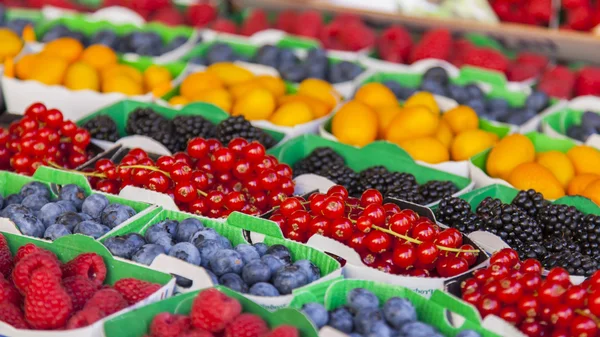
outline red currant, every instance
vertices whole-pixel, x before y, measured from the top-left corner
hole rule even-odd
[[[540,286],[538,290],[538,297],[541,303],[545,305],[550,306],[555,305],[561,302],[563,296],[566,290],[561,285],[554,283],[550,281],[544,281]]]
[[[568,288],[571,284],[569,276],[569,274],[564,268],[558,267],[556,267],[551,269],[546,277],[546,280],[549,281],[556,283],[566,288]]]
[[[97,182],[95,189],[103,192],[111,194],[115,194],[118,193],[119,189],[119,182],[115,180],[107,179],[102,179]]]
[[[539,302],[537,298],[532,295],[526,295],[517,300],[517,309],[521,316],[532,318],[538,316],[541,312],[541,307]]]
[[[362,215],[369,217],[373,222],[374,225],[381,226],[385,223],[385,210],[382,205],[378,204],[370,204],[363,210]]]
[[[219,209],[224,205],[224,201],[225,197],[223,193],[219,191],[215,190],[208,192],[206,198],[209,209]]]
[[[501,309],[501,305],[499,301],[492,295],[486,295],[484,296],[483,296],[478,306],[479,311],[482,316],[482,317],[486,317],[488,315],[498,315]]]
[[[519,269],[523,272],[533,272],[541,274],[542,270],[542,266],[540,262],[538,260],[534,259],[527,259],[521,263],[521,268]]]
[[[383,202],[383,197],[381,193],[378,190],[374,189],[366,189],[362,194],[360,200],[360,204],[362,207],[366,207],[370,204],[382,204]]]
[[[356,227],[357,230],[364,233],[370,233],[372,229],[373,221],[370,217],[363,215],[359,216],[355,223]]]
[[[364,239],[365,239],[367,234],[360,232],[353,232],[353,233],[351,237],[349,241],[348,239],[348,245],[356,251],[357,253],[362,254],[366,252],[366,251],[364,243]]]
[[[170,177],[175,183],[182,182],[190,181],[190,180],[192,176],[192,171],[191,167],[183,163],[174,163],[171,167],[170,172],[169,170]]]
[[[235,159],[234,152],[228,148],[220,148],[213,153],[211,159],[213,166],[216,171],[222,172],[226,172],[232,169],[235,163]]]
[[[279,179],[280,181],[280,188],[282,192],[286,195],[291,195],[294,193],[295,187],[293,180],[287,177],[281,177],[281,175]]]
[[[410,243],[403,243],[405,244],[398,245],[394,248],[393,253],[393,261],[396,266],[407,269],[413,266],[417,260],[417,249]]]
[[[324,236],[329,236],[330,234],[330,225],[329,220],[322,216],[317,216],[310,220],[309,227],[309,233],[311,236],[315,234],[318,234]]]
[[[310,214],[306,210],[301,209],[295,211],[288,217],[287,222],[289,229],[295,231],[304,233],[308,231],[309,225],[311,218]]]
[[[406,213],[401,212],[391,216],[388,221],[389,229],[398,234],[407,235],[412,228],[411,223],[412,222],[410,218]]]
[[[582,308],[584,307],[586,303],[587,291],[583,286],[579,285],[572,286],[565,292],[564,303],[575,309]]]
[[[68,159],[69,165],[70,168],[74,169],[84,164],[88,159],[88,158],[85,154],[79,153],[73,152],[75,153],[70,154]]]
[[[419,245],[417,249],[417,258],[420,263],[425,264],[432,264],[437,258],[439,254],[439,248],[434,244],[430,242],[424,242]]]
[[[238,137],[233,139],[229,142],[228,147],[230,149],[237,155],[241,155],[242,153],[243,148],[249,143],[246,139]]]
[[[274,168],[275,171],[278,176],[282,177],[286,177],[292,179],[293,175],[292,170],[289,165],[281,163],[278,163]]]
[[[523,294],[523,286],[520,281],[513,278],[507,278],[499,281],[499,289],[497,295],[498,299],[504,303],[509,304],[516,303]]]
[[[411,232],[411,236],[416,239],[423,242],[434,242],[437,235],[436,226],[430,222],[422,222],[417,224],[413,227]]]
[[[572,308],[564,304],[560,304],[551,308],[551,322],[556,326],[562,328],[568,328],[572,322],[575,316],[575,314]]]
[[[29,116],[36,120],[41,120],[42,116],[43,116],[47,109],[45,105],[39,102],[37,102],[30,105],[26,110],[24,115]]]
[[[463,293],[462,298],[464,301],[473,305],[477,305],[480,301],[483,296],[481,292],[477,290],[473,289],[468,289]]]
[[[336,219],[342,217],[344,214],[344,205],[342,201],[335,197],[330,196],[325,198],[323,206],[321,210],[322,215],[329,219]]]
[[[391,239],[389,234],[378,231],[369,232],[364,242],[368,250],[374,253],[381,253],[385,252],[390,248],[391,244]]]
[[[243,148],[242,152],[244,157],[253,163],[260,163],[263,159],[264,158],[266,153],[265,149],[263,145],[255,141],[253,141]]]
[[[525,291],[528,292],[535,292],[538,288],[541,285],[542,281],[541,275],[538,274],[534,272],[530,272],[523,274],[521,278],[519,280],[523,285]]]
[[[225,200],[225,205],[228,210],[233,211],[239,211],[243,208],[246,203],[246,200],[245,195],[239,192],[233,191],[226,195]]]
[[[341,241],[345,241],[351,238],[353,232],[352,228],[352,224],[349,219],[338,217],[333,220],[331,224],[331,234],[334,239]]]
[[[581,315],[577,315],[572,321],[570,326],[571,336],[576,337],[591,337],[596,336],[597,332],[598,332],[598,328],[596,324],[592,318],[586,317]]]
[[[327,192],[327,195],[331,196],[332,195],[335,193],[339,193],[342,197],[343,201],[347,199],[349,195],[347,189],[344,187],[340,185],[335,185],[331,187],[330,187]]]
[[[488,268],[489,270],[489,275],[492,279],[496,280],[500,280],[508,276],[509,272],[509,269],[505,266],[507,265],[499,264],[493,264]]]
[[[309,198],[310,205],[309,206],[311,211],[315,214],[322,214],[321,212],[325,204],[325,200],[327,197],[326,195],[319,193],[313,193]]]
[[[522,318],[517,311],[515,307],[510,306],[508,307],[503,307],[499,313],[499,317],[512,324],[515,325],[519,324],[521,322]]]
[[[61,134],[66,137],[70,137],[74,136],[74,135],[78,128],[77,127],[77,126],[74,122],[70,121],[66,121],[61,125],[60,132]]]
[[[279,176],[271,169],[267,169],[263,171],[262,171],[258,178],[259,187],[264,190],[268,191],[276,188],[279,183]]]
[[[545,325],[544,325],[539,321],[538,321],[531,319],[527,319],[519,325],[519,329],[529,337],[542,337],[546,335],[546,331],[547,329]]]
[[[208,205],[206,200],[204,197],[200,197],[190,203],[188,208],[190,213],[198,215],[203,215],[207,212],[208,208]]]
[[[62,126],[63,120],[63,115],[59,110],[55,109],[52,109],[45,111],[42,116],[42,121],[49,127],[53,129],[57,130]]]

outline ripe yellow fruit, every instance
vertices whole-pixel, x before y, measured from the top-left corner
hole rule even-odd
[[[158,86],[162,86],[166,83],[170,83],[172,80],[172,76],[169,70],[163,66],[157,65],[153,65],[144,70],[143,77],[144,85],[147,91],[151,91],[158,87]]]
[[[533,162],[519,164],[510,174],[507,181],[517,189],[524,190],[533,189],[542,194],[547,199],[557,199],[565,195],[561,184],[551,172],[540,164]]]
[[[263,87],[257,80],[253,79],[244,82],[233,85],[228,88],[234,99],[238,99],[251,90],[255,88]]]
[[[298,101],[303,102],[309,105],[313,113],[315,119],[323,117],[330,113],[331,109],[327,105],[327,104],[319,100],[309,96],[301,94],[294,94],[292,95],[287,95],[283,96],[278,99],[278,105],[282,105],[290,102],[294,102]]]
[[[101,78],[103,82],[108,80],[113,77],[121,75],[126,76],[141,86],[143,85],[143,78],[142,73],[138,70],[130,66],[122,64],[113,64],[115,65],[110,65],[104,68],[101,73]]]
[[[190,75],[183,80],[180,87],[180,94],[185,97],[191,100],[200,93],[205,90],[212,89],[217,89],[224,88],[224,85],[220,78],[215,75],[215,74],[207,72],[198,72]]]
[[[240,66],[228,62],[218,63],[209,66],[205,71],[214,75],[220,79],[226,86],[231,86],[237,84],[242,83],[254,78],[254,74],[250,71]]]
[[[230,113],[233,105],[233,99],[231,94],[225,89],[211,89],[203,91],[199,93],[193,97],[192,101],[199,101],[213,104],[225,111],[225,112]]]
[[[24,80],[29,79],[32,70],[34,66],[37,61],[38,54],[27,54],[20,58],[15,65],[15,71],[17,78]]]
[[[8,57],[15,57],[21,50],[23,46],[23,42],[19,36],[9,29],[5,28],[0,28],[0,61],[2,61]]]
[[[447,122],[450,128],[454,134],[458,134],[464,131],[471,130],[475,130],[479,128],[479,120],[477,115],[475,111],[469,106],[459,105],[459,106],[450,110],[445,112],[442,116],[442,119]]]
[[[81,60],[93,67],[97,70],[101,70],[108,66],[112,65],[117,64],[118,59],[116,54],[110,47],[103,45],[99,44],[95,44],[90,46],[84,50],[81,56]]]
[[[51,55],[60,57],[65,59],[69,62],[73,62],[77,60],[81,55],[83,51],[83,46],[81,42],[76,39],[69,37],[63,37],[52,41],[45,44],[42,54],[47,55]]]
[[[70,65],[66,72],[64,80],[64,86],[72,90],[90,90],[99,91],[100,87],[100,82],[99,75],[95,68],[91,66],[84,62],[79,61]]]
[[[437,139],[433,137],[425,137],[421,138],[413,139],[403,141],[399,145],[410,154],[413,159],[433,164],[449,161],[449,153],[446,147]]]
[[[297,102],[291,102],[283,105],[277,109],[270,119],[273,124],[281,126],[293,126],[310,122],[314,119],[312,111],[308,104],[299,101]]]
[[[108,93],[114,92],[118,93],[122,93],[129,96],[141,95],[144,93],[142,85],[127,75],[120,74],[113,77],[106,79],[102,84],[102,88],[103,92]]]
[[[329,110],[333,109],[337,104],[339,102],[340,96],[331,84],[323,80],[313,78],[309,78],[301,82],[298,87],[298,94],[309,96],[319,100],[327,104]]]
[[[585,190],[580,194],[583,196],[588,198],[598,205],[600,205],[600,180],[595,180],[586,187]]]
[[[274,96],[269,90],[262,88],[255,88],[248,92],[234,103],[232,113],[233,116],[243,115],[248,120],[268,120],[275,110],[276,105]]]
[[[387,87],[381,83],[376,82],[372,82],[364,85],[359,88],[355,94],[354,99],[376,110],[385,107],[395,107],[399,105],[398,101],[396,97],[392,91]]]
[[[440,120],[439,123],[438,128],[435,133],[434,136],[448,149],[450,149],[454,136],[450,128],[447,123],[443,120]]]
[[[440,109],[436,102],[434,97],[432,93],[426,92],[417,92],[410,97],[405,101],[404,107],[412,107],[423,106],[427,108],[432,112],[437,115],[440,113]]]
[[[168,100],[170,105],[186,105],[190,103],[190,101],[186,98],[183,96],[175,96]]]
[[[600,176],[600,152],[596,149],[590,146],[584,145],[572,147],[567,153],[567,155],[573,164],[576,174],[590,173],[599,174]]]
[[[376,113],[371,108],[364,104],[354,100],[348,102],[337,111],[332,120],[332,133],[342,143],[358,146],[364,146],[372,142],[376,139],[378,129],[377,124],[378,122]]]
[[[492,177],[506,180],[514,168],[524,163],[533,162],[535,159],[535,149],[533,144],[530,139],[523,135],[519,134],[513,134],[505,137],[491,150],[486,163],[486,172]]]
[[[589,173],[577,175],[570,181],[567,190],[567,195],[579,195],[583,193],[583,192],[589,184],[598,179],[600,179],[600,175]]]
[[[481,130],[475,129],[477,130],[470,130],[462,132],[455,137],[451,147],[451,152],[452,160],[459,161],[467,160],[473,156],[495,145],[498,140],[498,136],[495,134]]]
[[[57,85],[62,84],[66,70],[69,64],[64,58],[48,55],[41,55],[36,58],[32,65],[28,79],[38,81],[47,85]]]
[[[378,119],[378,138],[385,139],[386,131],[394,118],[400,113],[401,113],[402,109],[400,106],[388,106],[386,107],[381,107],[378,109],[376,111]]]
[[[434,135],[437,130],[439,123],[439,116],[433,113],[427,108],[423,106],[414,106],[412,107],[404,108],[390,123],[386,131],[386,135],[385,139],[391,142],[397,143],[397,144],[405,140],[425,137]]]
[[[272,76],[264,75],[260,75],[255,78],[255,80],[258,84],[267,89],[277,98],[285,95],[286,90],[286,86],[284,81],[280,78]]]
[[[538,153],[537,157],[536,162],[550,170],[562,185],[564,189],[567,188],[570,181],[574,178],[575,172],[573,165],[567,155],[561,152],[557,151],[549,151],[547,152]]]

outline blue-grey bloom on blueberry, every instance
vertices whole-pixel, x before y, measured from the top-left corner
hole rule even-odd
[[[214,229],[205,227],[194,234],[193,235],[190,241],[191,242],[197,247],[199,248],[201,243],[206,240],[214,240],[218,242],[219,242],[218,237],[220,236]]]
[[[192,237],[195,233],[204,228],[203,224],[197,219],[193,218],[187,218],[179,223],[176,230],[175,239],[179,242],[191,242]]]
[[[280,244],[270,246],[267,250],[266,253],[267,254],[273,255],[277,257],[283,262],[286,264],[290,264],[292,260],[291,254],[288,248]]]
[[[434,82],[436,82],[444,86],[448,85],[449,81],[449,76],[446,70],[442,67],[437,66],[429,69],[423,74],[423,80],[430,80]]]
[[[146,243],[142,236],[136,233],[131,233],[123,236],[114,237],[110,237],[105,240],[104,244],[109,250],[113,255],[118,256],[124,258],[131,259],[134,253],[146,244]]]
[[[90,220],[94,220],[94,218],[93,218],[89,215],[85,213],[79,212],[81,213],[77,213],[82,220],[83,221]]]
[[[321,273],[319,268],[309,260],[299,260],[293,263],[297,266],[303,271],[304,271],[308,278],[308,283],[315,281],[320,278]]]
[[[405,336],[426,337],[433,335],[437,332],[435,328],[425,323],[419,321],[410,322],[405,324],[400,328],[400,332]]]
[[[168,236],[172,238],[176,229],[178,223],[176,221],[167,219],[151,226],[151,227],[147,229],[145,233],[145,237],[146,241],[150,243],[154,243],[159,237],[164,236]]]
[[[266,254],[261,257],[261,261],[267,265],[270,269],[272,274],[274,274],[280,269],[284,266],[286,265],[283,261],[275,256],[270,254]]]
[[[172,237],[170,236],[159,236],[154,243],[158,245],[162,246],[165,251],[166,254],[169,254],[172,248],[175,243]]]
[[[252,244],[257,251],[261,257],[266,254],[267,249],[268,251],[268,246],[265,244],[261,242],[260,242]]]
[[[201,258],[201,266],[205,268],[209,267],[210,260],[212,259],[216,252],[220,251],[222,248],[220,244],[217,240],[209,239],[210,240],[205,240],[201,242],[198,246],[196,246],[200,254]]]
[[[11,194],[6,198],[4,207],[6,207],[9,205],[15,204],[19,204],[22,202],[23,198],[20,194]]]
[[[271,278],[272,274],[270,268],[265,263],[258,259],[248,262],[244,267],[242,271],[242,277],[245,282],[250,285],[261,282],[268,282]]]
[[[481,336],[478,332],[471,330],[463,330],[459,332],[455,337],[481,337]]]
[[[378,321],[374,323],[376,324],[371,325],[368,332],[366,334],[365,332],[365,337],[393,337],[393,333],[391,328],[386,324],[382,321]],[[437,337],[435,336],[430,336],[433,337]]]
[[[155,244],[146,244],[133,254],[132,259],[135,262],[150,266],[153,261],[159,254],[165,254],[165,250],[162,246]]]
[[[85,199],[82,205],[82,212],[87,214],[94,219],[100,219],[102,212],[110,203],[107,197],[101,194],[96,193],[89,196]]]
[[[340,307],[330,312],[328,325],[338,330],[347,334],[352,332],[354,328],[353,316],[346,308]]]
[[[42,222],[36,217],[30,213],[14,213],[10,218],[24,235],[37,237],[42,238],[46,229]]]
[[[305,285],[308,284],[308,277],[300,267],[293,265],[289,265],[284,267],[277,271],[273,277],[273,284],[278,290],[282,294],[291,294],[292,290],[296,289]]]
[[[133,216],[131,213],[131,207],[125,205],[117,204],[111,204],[104,209],[101,214],[101,221],[104,225],[109,227],[114,228],[122,223],[126,221]]]
[[[279,53],[280,49],[274,46],[270,45],[262,45],[256,53],[255,58],[256,63],[276,68],[279,66]]]
[[[215,43],[209,48],[206,54],[206,59],[208,66],[214,63],[231,61],[234,57],[234,52],[232,48],[228,45],[223,43]]]
[[[249,263],[251,261],[255,260],[260,259],[260,256],[256,249],[251,245],[249,244],[240,244],[235,247],[235,251],[237,251],[241,256],[245,264]]]
[[[242,293],[247,293],[248,291],[248,286],[242,279],[238,274],[232,273],[228,273],[223,275],[219,278],[219,284],[223,285],[235,291]]]
[[[483,99],[485,98],[485,94],[481,88],[478,85],[474,84],[469,84],[464,87],[468,94],[471,99]]]
[[[39,211],[42,207],[48,203],[49,203],[49,200],[43,196],[42,196],[38,194],[33,194],[24,198],[21,204],[26,207],[35,212]]]
[[[217,276],[221,276],[227,273],[232,273],[240,274],[243,268],[244,263],[239,253],[233,250],[227,249],[216,252],[210,261],[210,268]]]
[[[272,284],[263,282],[259,282],[251,286],[249,290],[249,294],[256,296],[269,297],[276,297],[280,295],[278,291]]]
[[[217,242],[225,249],[232,249],[233,247],[233,246],[230,241],[230,240],[225,237],[221,235],[218,235],[217,238]]]
[[[386,320],[393,328],[397,329],[401,328],[404,324],[418,320],[417,319],[417,314],[415,308],[412,303],[408,300],[402,298],[394,297],[386,302],[383,307],[383,313]]]
[[[63,225],[58,224],[54,224],[50,226],[45,230],[44,237],[45,239],[53,241],[60,237],[72,234],[72,233],[68,228]]]
[[[329,314],[327,310],[326,310],[324,306],[318,303],[308,303],[303,306],[301,310],[318,329],[320,329],[328,323],[329,319]]]
[[[81,222],[85,221],[78,213],[72,212],[65,212],[55,219],[55,223],[58,224],[64,225],[66,227],[71,231],[73,231],[76,226]]]
[[[40,209],[40,219],[46,227],[47,227],[56,223],[56,219],[65,211],[56,203],[48,203]]]
[[[204,269],[205,271],[211,279],[213,284],[214,285],[218,285],[219,283],[217,276],[211,271],[208,269]]]
[[[86,235],[94,238],[95,239],[99,238],[105,234],[110,231],[110,228],[92,220],[88,220],[79,223],[74,227],[73,233]]]
[[[194,265],[200,265],[201,261],[201,257],[199,252],[197,248],[192,244],[188,242],[181,242],[174,245],[169,251],[169,255]]]
[[[50,199],[50,192],[47,186],[44,184],[40,182],[35,181],[26,184],[22,187],[20,191],[20,195],[24,198],[31,195],[38,195],[47,199]]]
[[[77,185],[73,184],[69,184],[62,186],[59,192],[59,200],[67,200],[73,202],[76,208],[80,210],[84,200],[85,200],[85,193],[83,189]]]
[[[349,291],[346,297],[347,299],[347,305],[352,312],[356,313],[362,310],[369,309],[375,309],[379,308],[379,300],[375,294],[370,291],[363,288],[356,288]]]
[[[354,320],[354,324],[356,331],[364,335],[370,332],[373,325],[377,322],[384,322],[383,314],[379,308],[365,308],[355,313]]]
[[[28,208],[20,204],[10,204],[0,212],[0,216],[12,219],[12,217],[18,214],[22,215],[29,214],[33,215],[33,212]]]
[[[66,200],[59,200],[55,202],[62,208],[64,212],[78,212],[76,205],[72,201]]]

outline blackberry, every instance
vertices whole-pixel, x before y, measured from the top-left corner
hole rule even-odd
[[[187,142],[180,137],[168,131],[160,131],[152,135],[152,138],[164,145],[171,153],[177,153],[175,152],[185,151],[187,146]]]
[[[257,141],[264,145],[268,149],[276,145],[276,140],[270,135],[264,131],[254,126],[242,116],[237,116],[235,117],[230,117],[218,124],[215,133],[216,137],[222,144],[227,145],[232,139],[240,137],[250,141]]]
[[[389,172],[390,178],[390,184],[386,189],[390,191],[394,190],[396,191],[404,189],[409,190],[413,190],[415,186],[418,186],[415,176],[409,173],[399,172]]]
[[[525,243],[517,239],[511,247],[515,249],[518,253],[521,260],[526,260],[524,259],[532,258],[540,260],[549,253],[547,251],[539,242],[527,242]]]
[[[524,211],[531,216],[536,216],[540,209],[545,207],[550,203],[546,200],[545,200],[542,194],[532,189],[527,190],[523,190],[518,193],[516,197],[512,200],[512,204],[520,208]]]
[[[406,186],[394,186],[388,189],[385,195],[385,197],[398,199],[410,202],[421,205],[427,205],[425,200],[418,190],[419,185],[408,185]]]
[[[480,216],[481,218],[486,219],[493,217],[497,215],[494,211],[503,204],[501,200],[494,198],[490,197],[486,197],[485,199],[480,202],[476,209],[476,214]]]
[[[583,217],[582,213],[572,206],[551,204],[539,210],[537,218],[538,222],[542,225],[544,234],[548,236],[566,236],[571,237],[577,230],[579,223]]]
[[[126,125],[126,132],[129,134],[134,134],[143,135],[151,137],[158,132],[167,133],[171,133],[172,129],[172,126],[169,120],[155,112],[152,108],[141,108],[141,107],[134,110],[129,116]]]
[[[297,162],[293,165],[293,169],[294,177],[302,174],[311,173],[316,173],[325,168],[334,165],[345,165],[345,159],[332,149],[328,147],[317,147],[306,157]]]
[[[580,251],[580,247],[574,242],[569,239],[562,237],[546,237],[542,243],[542,244],[548,253],[557,253],[565,250],[572,251]]]
[[[455,184],[450,181],[435,181],[430,181],[424,184],[419,186],[419,194],[421,194],[427,204],[439,201],[442,197],[450,196],[459,191]]]
[[[567,270],[572,275],[583,276],[587,277],[593,274],[598,268],[598,262],[590,256],[582,254],[581,252],[565,250],[563,251],[547,255],[541,262],[545,269],[551,269],[555,267],[561,267]]]
[[[186,144],[190,140],[194,138],[199,137],[207,139],[211,138],[215,138],[215,125],[203,117],[201,116],[176,116],[172,121],[174,130],[182,137]]]
[[[89,131],[92,138],[102,140],[114,142],[118,140],[119,136],[116,124],[112,118],[105,115],[101,115],[87,121],[83,126],[83,128]]]
[[[583,217],[580,222],[579,229],[574,237],[574,238],[578,243],[581,249],[582,253],[595,257],[600,255],[600,216],[589,214]]]
[[[388,187],[393,183],[393,178],[388,170],[383,166],[375,166],[364,170],[360,172],[358,176],[360,188],[363,191],[369,189],[375,189],[379,190],[382,194],[386,194]]]
[[[335,165],[330,165],[320,170],[315,174],[317,174],[326,178],[332,181],[337,184],[344,186],[348,191],[350,195],[355,195],[357,190],[356,186],[356,182],[357,174],[349,167],[344,165],[334,164]]]
[[[437,220],[442,223],[455,228],[454,224],[458,223],[465,222],[471,213],[471,209],[470,204],[466,201],[462,199],[454,197],[445,197],[439,202],[438,209],[435,215]]]
[[[491,210],[492,216],[484,220],[484,225],[486,230],[498,236],[510,246],[514,245],[517,239],[525,243],[532,241],[541,241],[542,235],[541,226],[532,218],[516,206],[508,204],[503,204]]]

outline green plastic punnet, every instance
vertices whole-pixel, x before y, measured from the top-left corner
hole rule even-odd
[[[189,293],[177,296],[139,309],[114,318],[108,321],[104,325],[104,333],[105,337],[142,337],[148,334],[149,328],[153,318],[160,313],[166,312],[185,315],[190,314],[193,302],[196,296],[203,291]],[[304,315],[295,309],[285,308],[274,311],[270,311],[252,301],[240,294],[223,287],[216,287],[218,290],[240,302],[244,313],[251,313],[259,316],[267,322],[270,328],[274,328],[281,325],[288,325],[295,326],[300,331],[300,337],[319,337],[312,325]]]
[[[11,7],[6,10],[5,17],[5,21],[9,21],[17,19],[26,19],[32,21],[35,26],[43,21],[44,17],[41,11],[32,9],[22,8]]]
[[[63,262],[67,262],[83,253],[93,252],[103,257],[107,272],[105,283],[111,285],[123,278],[135,278],[145,281],[161,284],[162,286],[159,290],[145,299],[104,319],[97,322],[90,326],[78,329],[61,331],[59,335],[53,331],[45,331],[16,329],[0,321],[0,331],[7,336],[42,337],[63,336],[68,337],[91,336],[101,336],[102,332],[103,322],[137,308],[142,307],[169,297],[173,295],[175,286],[175,280],[172,276],[141,266],[128,263],[114,258],[104,246],[89,237],[81,235],[71,235],[59,238],[53,242],[44,241],[4,231],[5,219],[0,219],[0,227],[12,253],[15,254],[18,248],[26,244],[32,243],[41,248],[51,251]]]
[[[555,138],[568,139],[578,144],[584,143],[588,145],[600,148],[600,141],[598,135],[594,133],[584,140],[575,139],[567,136],[567,132],[570,127],[582,125],[582,118],[585,112],[590,112],[599,113],[600,111],[598,107],[600,103],[600,99],[595,96],[581,96],[555,106],[547,112],[542,120],[541,125],[543,133]]]

